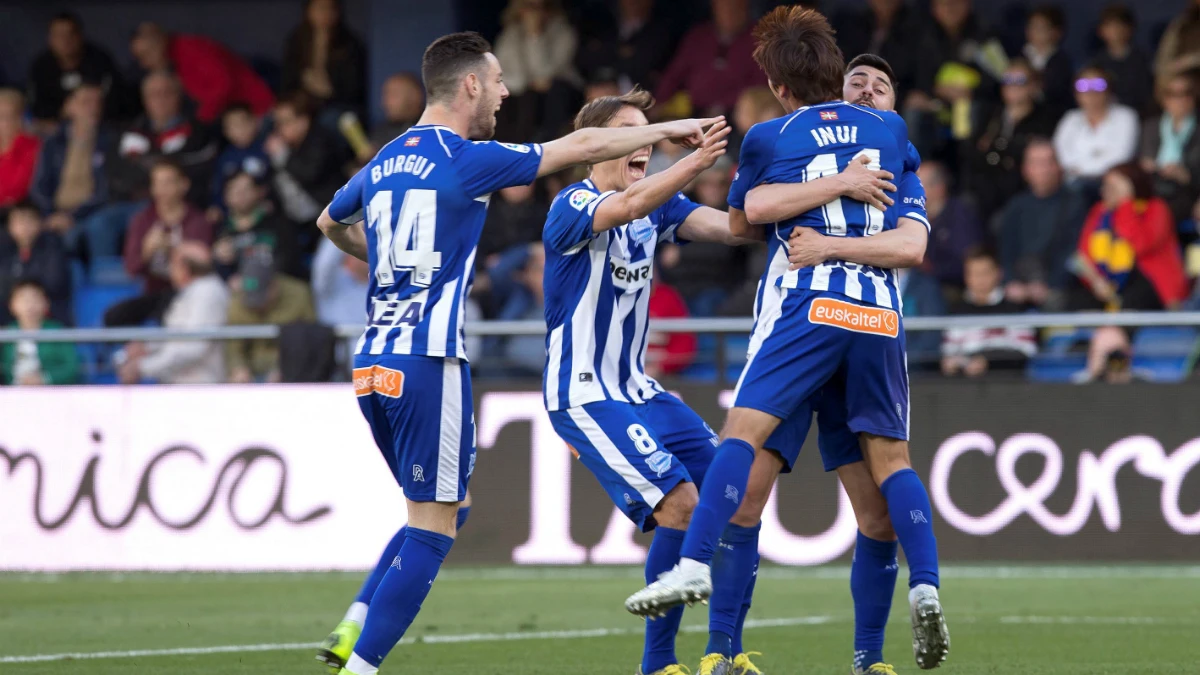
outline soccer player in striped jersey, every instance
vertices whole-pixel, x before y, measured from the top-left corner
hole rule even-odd
[[[831,398],[830,429],[857,433],[867,457],[907,457],[907,376],[894,268],[910,265],[923,254],[926,223],[922,208],[901,219],[899,208],[884,212],[866,203],[849,201],[836,194],[824,206],[775,222],[769,278],[781,290],[762,294],[751,349],[711,472],[723,480],[706,482],[685,539],[680,565],[628,600],[657,611],[711,591],[709,563],[717,536],[744,500],[764,503],[779,471],[790,464],[783,450],[798,451],[803,435],[781,444],[770,438],[810,419],[812,406]],[[756,27],[756,59],[768,74],[773,90],[791,115],[756,126],[748,133],[730,197],[732,231],[744,232],[751,221],[762,222],[759,200],[746,197],[751,188],[766,184],[807,182],[835,174],[863,155],[871,168],[901,176],[908,151],[907,133],[899,117],[842,101],[844,68],[826,19],[818,13],[796,7],[776,9]],[[888,510],[899,515],[893,526],[911,562],[915,655],[920,668],[935,668],[944,658],[949,644],[937,591],[937,565],[928,496],[912,470],[891,466],[893,473],[879,477]],[[789,269],[784,247],[794,228],[825,232],[825,256],[811,266]],[[820,445],[828,469],[857,461],[850,456],[855,444],[843,435]],[[863,264],[844,242],[860,240],[880,268]],[[898,245],[895,234],[902,226],[904,239],[919,227],[919,251]]]
[[[831,384],[814,401],[820,450],[826,470],[836,470],[855,510],[859,531],[851,572],[851,590],[855,611],[853,670],[854,674],[883,675],[893,672],[882,653],[886,625],[898,574],[896,531],[891,522],[891,511],[879,485],[896,472],[911,468],[906,454],[898,454],[901,446],[890,444],[881,447],[887,452],[862,454],[858,436],[849,428],[843,388]],[[871,170],[866,163],[852,162],[844,172],[801,183],[765,185],[753,188],[745,198],[750,222],[772,226],[842,196],[867,202],[882,210],[892,207],[898,210],[898,225],[870,238],[845,238],[834,243],[842,248],[834,258],[881,268],[907,267],[919,264],[926,245],[929,223],[924,210],[924,190],[915,174],[921,158],[912,148],[901,178],[892,185],[890,172]],[[883,111],[893,111],[895,99],[894,76],[886,60],[866,53],[853,59],[846,68],[842,91],[846,101]],[[764,479],[790,469],[807,435],[811,420],[809,415],[792,415],[767,439],[764,452],[757,453],[751,474]],[[827,238],[813,228],[796,227],[792,230],[790,253],[792,267],[810,267],[825,262]],[[778,306],[783,289],[776,284],[788,268],[780,251],[764,276],[755,306],[770,313],[770,308]],[[766,502],[753,496],[762,491],[750,485],[747,497],[731,521],[735,524],[756,523]],[[909,584],[915,587],[928,577],[917,566]],[[917,658],[928,663],[940,662],[918,653]],[[894,199],[887,195],[898,190]]]
[[[644,177],[651,147],[639,149],[625,157],[592,165],[588,178],[561,191],[551,206],[543,234],[546,251],[545,292],[548,355],[544,385],[545,402],[553,426],[605,488],[616,505],[644,531],[656,530],[644,567],[647,583],[677,564],[682,540],[718,438],[699,416],[645,373],[645,355],[655,251],[660,242],[708,241],[729,244],[749,243],[731,236],[727,213],[691,202],[679,191],[724,154],[728,129],[719,124],[711,128],[698,150],[659,174]],[[644,127],[653,101],[648,93],[637,89],[620,97],[603,97],[588,103],[576,116],[575,129],[598,127]],[[684,608],[678,607],[647,623],[641,674],[681,675],[687,671],[675,656],[675,639]],[[748,577],[730,592],[729,602],[736,608],[718,630],[736,655],[735,673],[759,673],[741,646],[741,629],[752,593]],[[756,528],[735,528],[725,533],[717,566],[738,556],[756,561]]]
[[[373,675],[414,619],[457,533],[457,518],[475,462],[473,404],[463,336],[465,305],[473,277],[473,262],[490,194],[506,186],[523,185],[572,165],[609,160],[668,138],[695,145],[704,138],[703,127],[722,120],[689,120],[634,128],[586,129],[547,144],[503,144],[484,140],[494,135],[496,113],[507,93],[499,64],[486,40],[474,33],[457,33],[435,40],[424,53],[422,69],[428,104],[418,124],[387,145],[337,193],[317,224],[340,249],[368,262],[373,272],[367,300],[367,327],[356,348],[354,382],[359,405],[385,458],[407,501],[408,525],[379,560],[386,567],[366,607],[345,619],[317,657],[347,675]]]

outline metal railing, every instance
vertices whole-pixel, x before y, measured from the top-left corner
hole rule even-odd
[[[955,328],[1026,327],[1033,328],[1118,326],[1131,327],[1162,326],[1200,326],[1200,312],[1125,312],[1121,313],[1068,313],[906,318],[903,323],[906,331],[939,331]],[[25,341],[52,342],[109,343],[144,341],[274,339],[279,337],[281,327],[273,325],[228,326],[186,330],[175,330],[153,327],[119,328],[78,328],[34,331],[0,330],[0,343]],[[697,318],[652,320],[651,326],[654,331],[672,333],[682,332],[725,335],[750,333],[753,320],[747,318]],[[478,321],[467,323],[466,333],[473,336],[540,336],[546,333],[544,322],[535,320],[521,321]],[[364,328],[360,325],[341,325],[333,328],[340,338],[357,338]]]

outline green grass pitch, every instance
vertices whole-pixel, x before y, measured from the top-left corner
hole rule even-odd
[[[360,574],[136,574],[0,575],[0,671],[3,675],[120,674],[192,675],[293,673],[323,675],[306,643],[317,643],[334,626],[356,591]],[[942,595],[952,635],[951,657],[938,672],[947,675],[1152,675],[1199,672],[1200,567],[952,567],[944,570]],[[631,675],[640,660],[640,624],[620,606],[626,594],[640,587],[639,570],[624,568],[546,569],[478,569],[461,567],[444,569],[406,643],[394,650],[381,673],[436,673],[440,675]],[[851,652],[852,615],[845,567],[809,569],[763,568],[746,638],[747,648],[764,652],[758,663],[768,675],[846,675]],[[912,660],[904,589],[897,591],[885,653],[901,675],[919,672]],[[694,670],[704,646],[706,609],[689,609],[679,644],[680,655]],[[167,655],[128,655],[138,650],[186,652]],[[115,651],[101,659],[77,657]]]

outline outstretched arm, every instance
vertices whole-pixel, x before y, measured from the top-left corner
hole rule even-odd
[[[747,234],[751,235],[758,234],[758,239],[735,236],[731,230],[731,214],[710,207],[702,206],[691,213],[684,221],[678,230],[678,237],[689,241],[722,243],[726,245],[733,246],[748,244],[765,240],[766,229],[762,227],[751,227]]]
[[[575,131],[561,138],[542,145],[542,156],[538,171],[538,177],[556,173],[567,167],[579,164],[592,164],[625,156],[640,148],[650,146],[662,140],[671,139],[691,147],[697,146],[703,141],[704,129],[724,119],[723,117],[702,119],[688,119],[636,127],[598,128],[586,128]]]
[[[928,231],[922,222],[902,216],[896,228],[869,237],[844,237],[823,235],[811,227],[794,227],[789,243],[789,260],[793,269],[815,266],[829,260],[839,260],[888,269],[916,267],[922,263],[928,239]]]
[[[699,149],[660,173],[638,180],[626,190],[612,194],[597,207],[593,223],[593,232],[599,233],[646,216],[672,198],[702,172],[711,167],[724,153],[731,128],[722,121],[713,125],[705,135]],[[692,219],[690,215],[683,225]]]
[[[886,193],[896,191],[896,186],[889,181],[894,177],[889,171],[869,169],[870,158],[861,156],[849,164],[846,170],[836,174],[801,183],[764,184],[755,187],[747,194],[745,212],[749,223],[757,225],[783,221],[819,207],[840,197],[848,197],[883,210],[895,203]]]

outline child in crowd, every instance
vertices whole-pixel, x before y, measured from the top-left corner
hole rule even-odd
[[[228,180],[237,173],[245,172],[258,181],[265,179],[271,166],[264,149],[264,140],[259,120],[247,105],[238,103],[230,106],[222,116],[222,132],[227,145],[218,158],[213,175],[212,190],[212,204],[207,213],[209,221],[218,224],[225,216],[226,206],[223,191]]]

